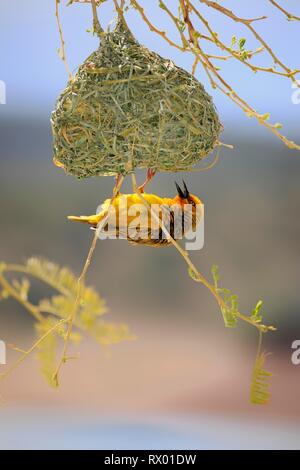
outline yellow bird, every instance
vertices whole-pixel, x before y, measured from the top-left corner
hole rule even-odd
[[[203,215],[203,204],[197,196],[190,194],[184,181],[183,183],[183,191],[176,182],[177,194],[174,198],[164,198],[154,194],[144,193],[142,187],[142,194],[123,194],[119,193],[113,200],[109,199],[105,200],[97,214],[88,216],[69,216],[68,219],[74,221],[89,224],[93,229],[97,229],[107,238],[126,238],[130,243],[137,244],[142,244],[155,247],[167,246],[171,244],[170,238],[167,233],[176,240],[182,239],[191,230],[195,231]],[[163,230],[162,225],[167,229]]]

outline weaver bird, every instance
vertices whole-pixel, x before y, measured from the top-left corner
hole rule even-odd
[[[201,201],[197,196],[190,194],[184,181],[183,184],[183,191],[176,182],[177,194],[174,198],[164,198],[153,194],[145,193],[142,188],[141,194],[136,193],[130,194],[123,194],[119,193],[113,200],[109,199],[105,200],[97,214],[89,216],[69,216],[68,219],[74,221],[88,224],[94,229],[98,229],[103,238],[126,238],[130,243],[137,244],[143,244],[155,247],[165,246],[171,244],[170,236],[176,240],[182,239],[191,230],[195,231],[203,215],[203,205]]]

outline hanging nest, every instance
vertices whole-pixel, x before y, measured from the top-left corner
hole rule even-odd
[[[165,59],[137,43],[124,21],[119,20],[115,30],[102,35],[100,47],[80,66],[76,75],[69,83],[58,99],[56,108],[52,114],[52,125],[54,140],[54,162],[68,173],[80,178],[101,175],[128,174],[135,168],[149,168],[159,171],[187,171],[211,152],[218,143],[218,138],[222,128],[211,97],[206,92],[202,84],[186,71],[178,67],[170,60]]]

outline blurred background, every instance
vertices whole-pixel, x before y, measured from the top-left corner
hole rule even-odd
[[[266,336],[264,347],[273,354],[267,359],[267,368],[275,374],[271,381],[272,398],[270,404],[261,407],[248,404],[249,386],[257,338],[251,326],[226,329],[214,300],[206,290],[189,279],[184,262],[173,249],[155,250],[145,247],[132,247],[125,241],[100,241],[87,279],[106,300],[110,311],[106,320],[125,322],[137,336],[137,341],[123,343],[104,350],[88,338],[80,347],[80,358],[63,368],[61,387],[57,390],[48,389],[34,358],[29,359],[0,386],[5,403],[0,412],[0,448],[102,448],[106,449],[165,448],[300,448],[300,368],[291,363],[292,341],[300,339],[299,256],[300,154],[287,148],[274,136],[248,118],[227,99],[211,89],[200,67],[197,76],[213,96],[225,129],[221,140],[234,145],[234,150],[222,149],[219,164],[208,172],[157,175],[149,189],[161,195],[175,194],[174,181],[184,177],[191,191],[201,197],[206,207],[204,250],[190,254],[203,274],[208,276],[213,263],[220,267],[222,285],[238,294],[242,311],[249,312],[260,298],[264,300],[265,322],[275,324],[279,330]],[[57,97],[67,83],[66,71],[57,53],[59,38],[54,15],[55,0],[27,0],[22,2],[2,0],[0,19],[0,79],[6,83],[7,103],[0,106],[0,261],[21,262],[33,255],[43,256],[80,272],[93,235],[88,228],[67,222],[66,215],[93,213],[100,202],[110,194],[114,183],[111,177],[78,181],[53,165],[50,118]],[[232,61],[221,64],[228,81],[260,112],[271,112],[272,122],[284,122],[283,133],[293,140],[300,142],[299,122],[300,106],[292,103],[293,90],[289,81],[270,75],[253,74]],[[78,4],[68,7],[62,1],[61,14],[68,58],[73,71],[98,46],[96,38],[86,31],[91,25],[90,5]],[[270,19],[256,25],[290,67],[299,68],[298,40],[300,23],[288,21],[276,10]],[[0,339],[27,348],[34,339],[33,323],[28,314],[11,300],[0,303]],[[169,47],[158,37],[152,34],[134,13],[130,11],[128,20],[139,41],[190,71],[193,59]],[[271,14],[273,9],[267,1],[252,0],[238,5],[228,0],[224,5],[247,17]],[[208,12],[207,16],[228,43],[233,34],[243,36],[241,29]],[[154,0],[142,2],[161,29],[175,33]],[[100,19],[105,26],[115,17],[109,2],[100,9]],[[299,2],[290,0],[287,7],[299,16]],[[18,356],[8,350],[8,365]],[[36,300],[42,295],[37,285],[35,292]],[[250,40],[247,48],[256,47]]]

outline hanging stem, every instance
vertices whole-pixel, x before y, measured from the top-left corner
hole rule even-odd
[[[84,286],[85,279],[93,257],[95,250],[98,238],[98,233],[104,226],[107,221],[107,217],[104,217],[102,222],[95,232],[88,254],[81,273],[77,281],[77,288],[76,297],[73,309],[71,314],[67,319],[67,325],[68,323],[62,354],[56,369],[53,375],[53,379],[57,386],[59,383],[59,373],[63,364],[68,360],[67,352],[74,322],[76,321],[76,315],[82,299],[82,290]],[[117,180],[110,203],[110,206],[118,194],[123,182],[124,178],[122,175]]]
[[[51,334],[68,321],[67,319],[61,319],[50,328],[39,339],[26,351],[24,351],[23,355],[10,367],[4,372],[5,373],[0,374],[0,379],[2,380],[6,377],[24,361],[31,353],[35,351],[42,342]]]
[[[113,1],[115,8],[116,11],[118,15],[119,19],[121,19],[124,25],[129,29],[126,21],[124,16],[124,12],[125,0],[120,0],[120,5],[117,0],[113,0]]]
[[[285,9],[274,0],[269,0],[271,4],[279,10],[286,16],[288,20],[293,20],[300,21],[300,17],[298,16],[296,16]]]
[[[136,181],[135,173],[132,173],[132,182],[133,190],[139,197],[143,203],[151,212],[151,214],[172,244],[183,258],[189,268],[193,273],[198,282],[204,285],[212,294],[216,300],[221,310],[227,308],[226,304],[223,299],[219,294],[215,286],[205,279],[205,277],[200,273],[191,260],[187,251],[184,250],[176,240],[172,237],[160,218],[154,211],[152,213],[150,204],[145,199],[140,191]],[[257,329],[259,334],[257,351],[253,371],[256,370],[257,363],[261,353],[263,334],[269,331],[274,331],[277,329],[272,326],[268,326],[255,322],[249,317],[237,311],[234,315],[238,318],[253,326]]]
[[[59,13],[59,8],[60,0],[55,0],[56,4],[55,14],[59,33],[61,44],[61,49],[60,47],[61,54],[61,58],[65,66],[69,79],[70,81],[73,77],[66,57],[65,46],[65,42],[62,29]]]
[[[66,298],[70,296],[70,291],[66,291],[62,286],[55,282],[49,277],[44,276],[40,273],[31,270],[30,266],[24,265],[0,263],[0,285],[3,289],[1,294],[4,298],[9,297],[14,299],[32,315],[39,324],[44,324],[42,323],[48,319],[44,317],[44,314],[50,315],[58,318],[58,321],[51,326],[41,337],[36,340],[30,348],[26,350],[10,345],[10,348],[22,354],[4,373],[0,373],[0,381],[5,378],[14,370],[32,353],[53,333],[58,330],[64,325],[70,321],[70,317],[65,319],[63,312],[56,310],[50,306],[36,305],[30,302],[27,298],[27,293],[23,294],[14,287],[13,282],[6,279],[4,273],[11,273],[26,274],[27,276],[31,276],[41,281],[57,291]],[[75,317],[73,320],[73,326],[74,326],[85,331],[81,324]],[[73,358],[69,356],[68,359]]]
[[[227,309],[226,304],[223,299],[219,294],[215,286],[208,281],[198,270],[192,261],[187,251],[184,250],[181,246],[170,234],[168,230],[163,223],[159,217],[155,212],[152,212],[153,217],[159,225],[164,233],[173,245],[183,258],[186,263],[188,267],[194,275],[198,282],[202,284],[211,292],[218,304],[221,309]],[[246,315],[236,311],[236,316],[242,320],[250,324],[256,328],[261,331],[274,331],[276,327],[263,325],[254,321]],[[150,211],[151,207],[143,196],[139,190],[136,180],[136,177],[134,173],[132,173],[132,180],[133,190],[139,197],[145,206],[146,205]]]
[[[103,29],[101,26],[97,12],[97,6],[95,0],[91,0],[92,9],[93,19],[93,27],[94,31],[98,36],[105,31]]]

